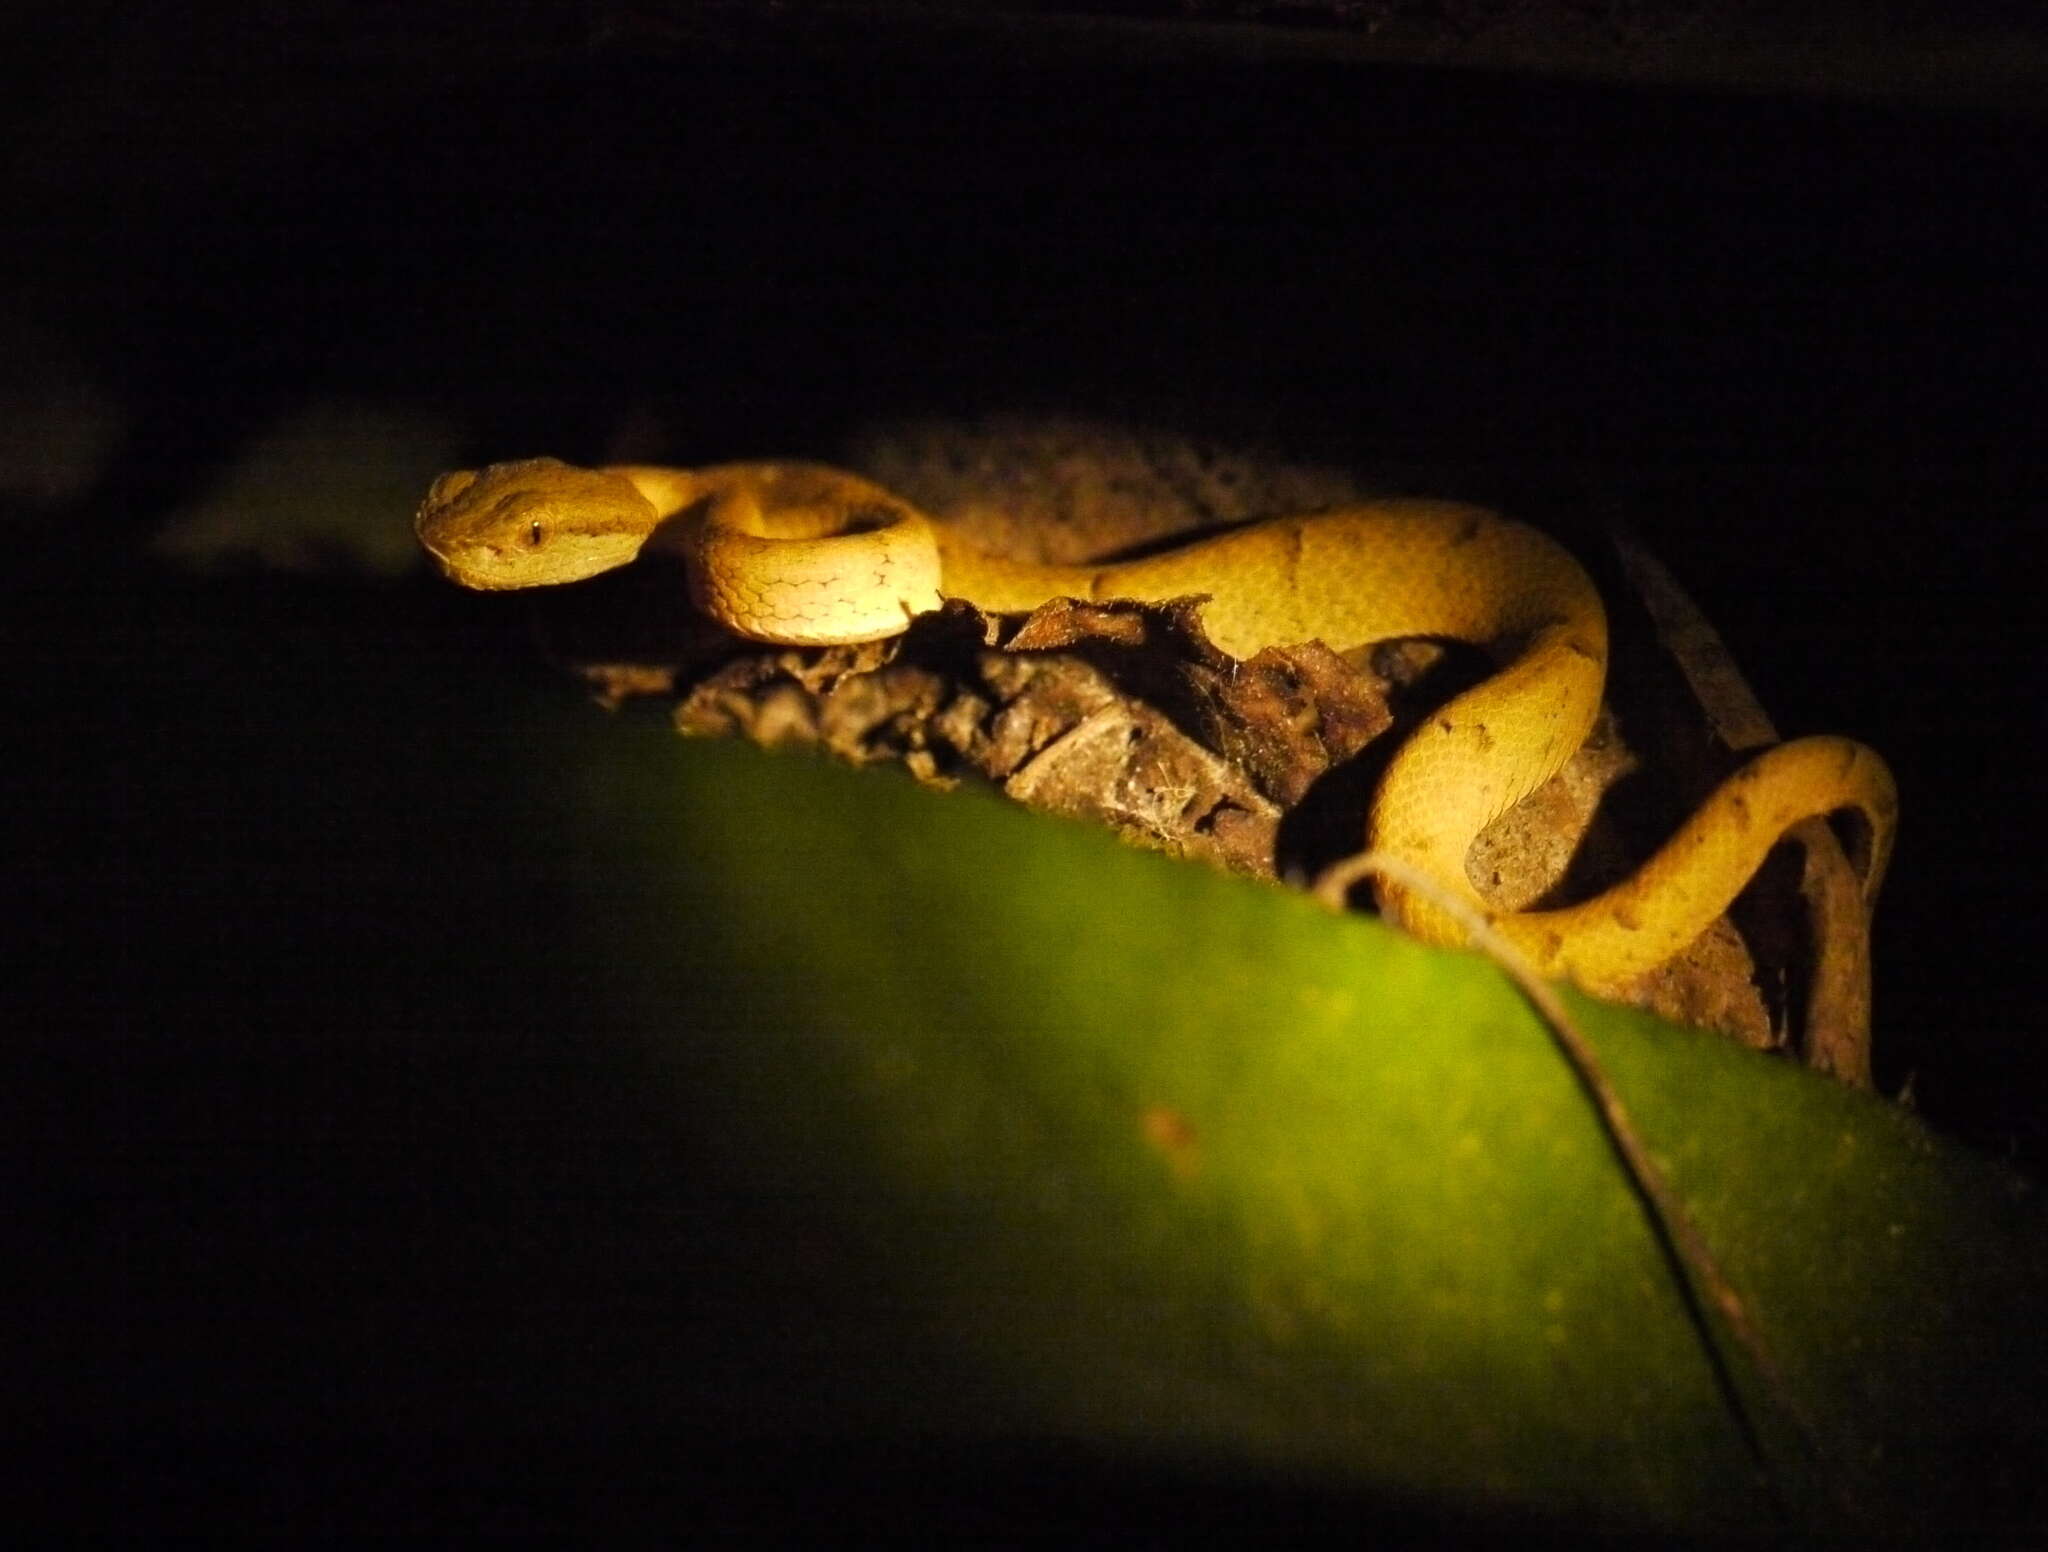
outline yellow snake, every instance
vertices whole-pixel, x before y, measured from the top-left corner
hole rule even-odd
[[[843,471],[806,463],[740,463],[689,470],[634,465],[591,471],[537,458],[437,479],[415,520],[421,542],[451,579],[471,588],[518,588],[575,581],[631,562],[651,540],[681,549],[694,604],[740,636],[806,646],[882,639],[950,597],[999,613],[1027,610],[1052,597],[1153,600],[1207,593],[1203,619],[1214,642],[1234,656],[1317,639],[1339,649],[1407,635],[1450,638],[1506,650],[1500,669],[1435,712],[1401,746],[1386,769],[1369,815],[1366,845],[1405,860],[1482,911],[1541,971],[1611,994],[1680,953],[1729,905],[1785,830],[1809,817],[1855,808],[1864,819],[1862,898],[1873,906],[1885,871],[1896,817],[1896,792],[1885,762],[1865,746],[1839,737],[1808,737],[1766,749],[1729,777],[1633,876],[1579,905],[1510,914],[1488,909],[1466,878],[1466,853],[1482,828],[1554,775],[1589,734],[1602,696],[1608,647],[1605,614],[1595,587],[1575,559],[1543,534],[1481,508],[1443,501],[1387,500],[1255,524],[1146,558],[1098,566],[1036,566],[976,552],[881,487]],[[1383,878],[1380,910],[1425,941],[1454,944],[1463,933],[1445,913]]]

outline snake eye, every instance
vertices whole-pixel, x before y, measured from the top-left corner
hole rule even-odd
[[[541,522],[537,519],[530,522],[528,538],[530,545],[537,548],[541,545],[543,538],[543,530]]]

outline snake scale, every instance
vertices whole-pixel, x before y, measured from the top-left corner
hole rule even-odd
[[[882,639],[952,597],[995,613],[1028,610],[1053,597],[1150,600],[1209,594],[1202,618],[1213,641],[1232,656],[1318,639],[1336,649],[1419,635],[1506,649],[1497,671],[1440,708],[1410,734],[1388,765],[1370,809],[1365,844],[1405,861],[1478,909],[1541,971],[1611,994],[1680,953],[1729,905],[1786,830],[1808,818],[1850,809],[1862,815],[1861,895],[1873,907],[1886,868],[1898,808],[1893,780],[1880,756],[1845,737],[1806,737],[1765,749],[1728,777],[1634,874],[1590,899],[1558,909],[1502,913],[1487,908],[1466,877],[1466,854],[1481,829],[1554,775],[1590,733],[1603,694],[1608,648],[1605,609],[1578,562],[1543,533],[1481,508],[1447,501],[1384,500],[1256,523],[1144,558],[1093,566],[1038,566],[975,551],[884,488],[842,470],[800,462],[735,463],[692,470],[633,465],[592,471],[538,458],[442,475],[417,513],[418,538],[449,578],[473,589],[519,588],[576,581],[631,562],[652,538],[681,549],[695,605],[741,637],[807,646]],[[1378,885],[1381,912],[1427,942],[1462,942],[1458,923],[1416,894],[1382,878]]]

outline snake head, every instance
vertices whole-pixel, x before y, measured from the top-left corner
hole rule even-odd
[[[416,514],[415,527],[420,542],[450,579],[469,588],[495,590],[574,582],[616,568],[633,560],[656,523],[655,509],[630,481],[616,473],[578,468],[552,458],[534,458],[445,474],[436,480]]]

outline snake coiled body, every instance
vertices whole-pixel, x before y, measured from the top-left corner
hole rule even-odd
[[[1399,748],[1384,774],[1368,817],[1367,846],[1403,859],[1479,909],[1541,970],[1613,993],[1682,952],[1728,905],[1788,828],[1813,816],[1854,809],[1863,819],[1862,898],[1875,904],[1896,821],[1896,793],[1886,764],[1870,749],[1841,737],[1810,737],[1768,748],[1739,769],[1629,878],[1589,900],[1556,910],[1504,913],[1487,909],[1466,876],[1466,855],[1480,830],[1555,774],[1591,731],[1603,693],[1608,647],[1604,607],[1582,567],[1546,535],[1481,508],[1443,501],[1388,500],[1255,524],[1151,557],[1098,566],[1038,566],[973,551],[890,492],[847,472],[807,463],[742,463],[689,470],[630,465],[593,472],[542,458],[442,476],[416,521],[421,542],[453,580],[475,588],[516,588],[578,580],[629,562],[656,535],[682,549],[695,605],[740,635],[767,642],[810,645],[881,639],[951,596],[996,613],[1028,610],[1052,597],[1153,600],[1208,594],[1202,620],[1215,643],[1234,656],[1317,639],[1337,649],[1398,637],[1433,636],[1507,649],[1499,670],[1437,710]],[[1427,942],[1457,943],[1463,932],[1442,910],[1382,879],[1381,911]]]

